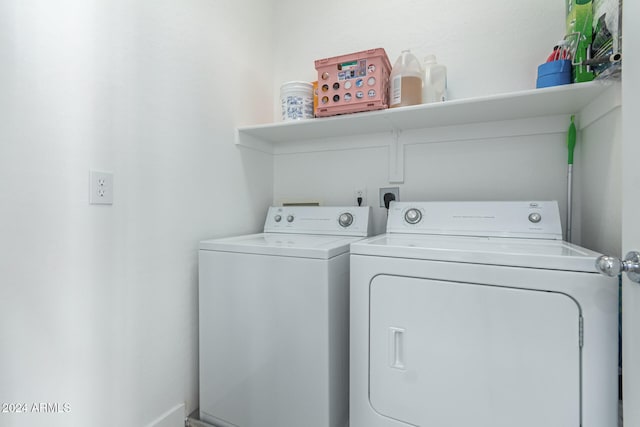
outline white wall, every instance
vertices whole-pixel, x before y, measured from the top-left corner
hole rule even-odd
[[[236,125],[264,121],[272,118],[271,6],[259,0],[189,0],[178,2],[151,0],[9,0],[0,2],[0,274],[0,402],[32,403],[69,403],[69,414],[0,414],[0,426],[66,426],[142,426],[153,422],[185,402],[188,413],[197,407],[197,243],[199,239],[258,230],[272,195],[272,158],[256,152],[239,150],[232,144]],[[111,206],[88,206],[88,169],[112,171],[115,175],[115,203]],[[254,64],[261,64],[261,72],[256,74]],[[221,209],[230,204],[232,212]]]
[[[368,204],[374,207],[374,228],[377,233],[385,232],[386,210],[379,207],[378,188],[383,187],[400,186],[400,200],[558,200],[564,216],[566,195],[566,160],[565,137],[562,133],[532,136],[517,136],[506,138],[489,138],[408,145],[405,150],[405,180],[403,184],[388,184],[388,151],[386,147],[313,153],[284,154],[275,156],[274,198],[276,203],[287,201],[317,200],[326,205],[350,205],[355,203],[354,189],[366,187]],[[428,137],[426,130],[424,140]]]
[[[551,48],[565,33],[564,3],[554,0],[527,2],[503,0],[442,2],[437,0],[361,1],[344,2],[329,0],[314,8],[310,18],[298,0],[277,1],[276,11],[275,94],[283,81],[316,78],[313,60],[383,46],[393,63],[402,49],[409,48],[420,57],[433,52],[447,66],[450,99],[460,99],[535,88],[537,66],[545,60]],[[405,181],[400,185],[400,199],[408,200],[557,200],[565,224],[567,197],[566,175],[567,167],[566,127],[552,133],[541,127],[540,133],[506,138],[486,137],[457,139],[455,131],[447,142],[409,145],[405,152]],[[385,211],[379,208],[378,188],[388,186],[388,154],[386,148],[363,149],[275,155],[274,203],[291,200],[318,200],[325,204],[354,204],[353,189],[367,187],[368,203],[374,207],[375,231],[384,231]],[[620,232],[614,232],[619,223],[620,195],[615,193],[619,160],[614,150],[619,143],[619,113],[614,112],[592,124],[578,136],[586,138],[584,157],[578,157],[583,147],[579,143],[576,160],[577,180],[584,176],[586,184],[575,183],[573,242],[580,243],[584,234],[586,244],[597,250],[605,251],[619,247]],[[592,183],[594,188],[613,190],[608,196],[606,208],[594,194],[581,197],[584,188]],[[591,173],[580,175],[581,158]],[[613,137],[604,143],[593,141],[608,133]],[[598,159],[599,155],[607,155],[606,167]],[[316,23],[311,31],[306,29],[310,20]],[[609,220],[611,225],[603,226],[599,221]]]
[[[276,34],[276,91],[278,82],[296,79],[314,79],[313,60],[380,46],[386,49],[392,64],[403,48],[410,48],[420,57],[433,52],[448,68],[450,98],[457,99],[535,88],[536,67],[544,61],[553,45],[564,33],[564,4],[555,0],[516,2],[506,0],[442,2],[435,0],[420,1],[404,0],[394,2],[374,1],[344,3],[330,0],[314,8],[314,18],[322,22],[303,39],[289,36],[299,33],[305,19],[297,1],[279,1],[276,16],[279,30]],[[401,200],[505,200],[558,199],[563,209],[566,201],[566,156],[564,134],[554,134],[456,141],[408,146],[405,153],[405,182],[399,186]],[[319,199],[326,204],[352,204],[354,188],[367,186],[369,205],[379,206],[378,187],[389,186],[386,149],[278,155],[275,161],[274,201],[294,199]],[[383,210],[375,207],[376,231],[382,231],[385,219]],[[296,171],[296,180],[289,178]]]
[[[621,109],[617,108],[583,130],[576,150],[575,179],[577,194],[577,205],[581,206],[578,226],[582,235],[581,244],[602,253],[612,256],[622,257],[622,175],[621,164],[622,160]]]
[[[275,56],[275,91],[277,95],[281,83],[292,80],[317,80],[313,60],[380,47],[384,47],[393,65],[402,50],[408,48],[420,58],[428,54],[436,54],[439,62],[448,66],[449,93],[452,99],[456,99],[535,88],[537,66],[545,60],[554,44],[565,35],[564,1],[552,0],[520,1],[506,0],[462,0],[452,1],[430,0],[356,0],[352,1],[328,0],[321,2],[309,0],[277,0],[276,4]]]

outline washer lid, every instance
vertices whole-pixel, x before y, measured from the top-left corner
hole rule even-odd
[[[361,237],[352,237],[324,235],[287,234],[281,233],[261,233],[257,234],[218,239],[200,241],[200,249],[204,250],[267,255],[307,258],[328,259],[349,251],[350,244],[362,239]]]
[[[389,234],[362,240],[351,245],[351,254],[441,261],[479,264],[511,266],[585,272],[596,272],[595,260],[600,254],[573,244],[559,240],[549,240],[491,237],[447,236],[435,235]]]

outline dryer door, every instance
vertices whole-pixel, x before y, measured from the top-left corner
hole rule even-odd
[[[581,319],[579,305],[566,294],[516,288],[383,275],[372,279],[370,299],[370,404],[381,415],[416,426],[535,427],[580,427],[580,377],[581,355],[580,330]]]

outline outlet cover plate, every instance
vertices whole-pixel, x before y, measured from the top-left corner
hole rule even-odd
[[[89,204],[96,204],[109,205],[113,204],[113,199],[114,193],[113,188],[113,173],[107,172],[92,171],[90,171],[89,200]]]
[[[354,201],[357,206],[357,200],[359,197],[362,198],[361,206],[367,206],[367,192],[366,187],[359,187],[354,190]]]
[[[380,207],[385,207],[384,200],[384,196],[386,193],[390,193],[394,194],[395,198],[394,202],[395,201],[400,201],[399,194],[399,187],[387,187],[385,188],[380,188],[379,191],[379,199]]]

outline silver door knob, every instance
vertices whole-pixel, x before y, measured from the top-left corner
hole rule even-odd
[[[614,277],[624,272],[626,272],[629,279],[634,282],[640,283],[640,252],[632,251],[626,254],[625,260],[621,260],[615,257],[603,256],[598,257],[596,261],[596,269],[602,274],[610,277]]]

